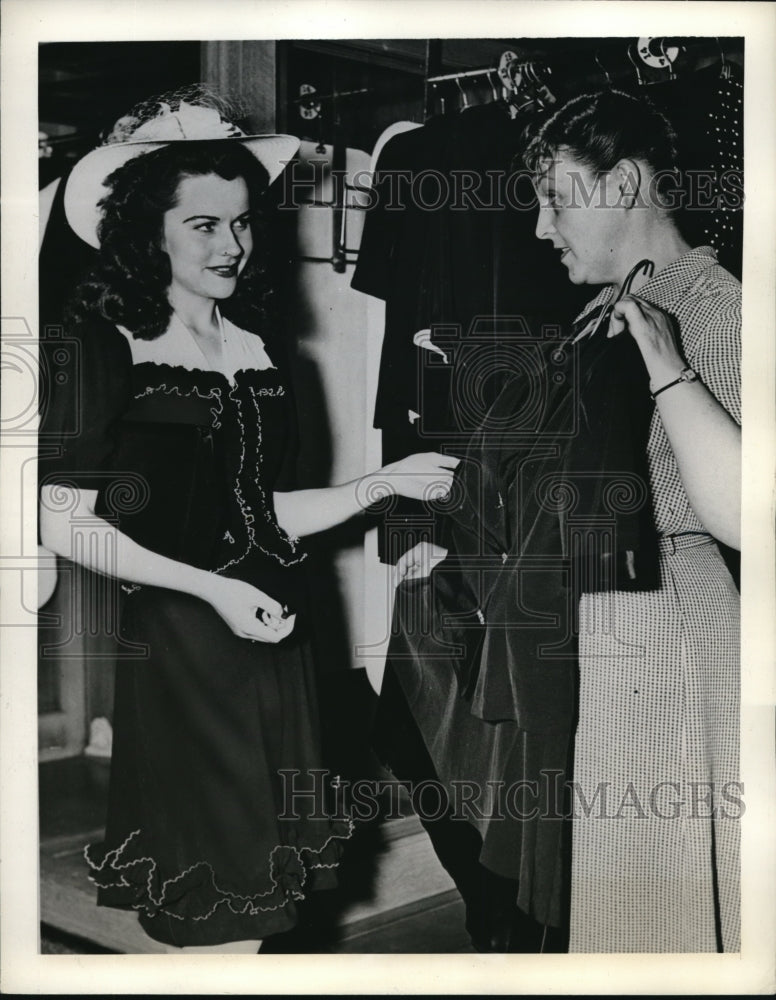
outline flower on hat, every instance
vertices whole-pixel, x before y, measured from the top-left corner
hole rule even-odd
[[[214,139],[242,137],[246,134],[236,126],[224,120],[215,108],[200,106],[181,101],[177,111],[173,112],[169,104],[162,102],[160,113],[147,121],[132,133],[132,141],[209,140]]]
[[[166,142],[191,139],[245,138],[245,133],[232,123],[248,114],[247,106],[235,99],[225,97],[204,83],[185,86],[141,102],[117,120],[103,136],[102,145],[144,142]]]

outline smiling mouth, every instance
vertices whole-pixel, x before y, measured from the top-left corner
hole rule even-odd
[[[562,250],[561,251],[560,260],[563,261],[566,255],[570,252],[570,248],[568,247],[562,247],[558,249]]]
[[[225,278],[231,278],[237,276],[237,264],[226,266],[221,266],[208,268],[212,273]]]

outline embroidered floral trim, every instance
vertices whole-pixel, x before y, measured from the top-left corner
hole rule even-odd
[[[247,548],[241,555],[231,559],[214,571],[220,574],[240,564],[249,556],[251,549],[255,549],[272,558],[285,567],[298,564],[308,557],[306,552],[295,554],[299,539],[293,539],[282,531],[276,520],[260,479],[260,470],[263,462],[262,447],[262,430],[263,426],[260,408],[257,402],[257,395],[272,395],[271,390],[264,393],[249,387],[256,415],[256,425],[257,441],[255,459],[252,464],[255,469],[252,482],[259,496],[265,521],[274,528],[279,538],[290,547],[296,558],[291,559],[285,558],[277,552],[263,546],[257,538],[253,525],[256,519],[252,509],[248,507],[243,493],[242,480],[245,469],[246,443],[245,426],[242,415],[241,400],[235,395],[236,385],[228,392],[228,397],[234,405],[236,418],[240,434],[240,459],[234,482],[234,493],[245,525],[248,538]],[[276,394],[284,396],[284,391]]]
[[[199,861],[169,879],[159,880],[157,863],[150,857],[131,858],[127,856],[141,834],[141,829],[134,830],[119,847],[107,852],[100,863],[90,857],[90,844],[84,848],[84,858],[91,871],[88,879],[102,889],[126,889],[126,903],[150,916],[162,913],[176,919],[207,920],[223,904],[235,915],[255,915],[280,909],[290,901],[303,899],[308,870],[337,868],[339,863],[324,861],[321,856],[336,841],[349,839],[353,835],[354,823],[350,818],[341,821],[341,831],[333,832],[319,849],[277,844],[270,853],[270,887],[263,892],[247,895],[228,891],[218,886],[214,869],[209,862]],[[310,855],[310,860],[304,860],[303,855]]]
[[[228,393],[228,397],[234,405],[240,436],[240,456],[238,469],[235,475],[234,488],[234,493],[245,525],[248,538],[248,545],[246,551],[240,556],[234,558],[215,570],[216,573],[222,573],[244,560],[251,548],[255,546],[255,533],[252,526],[255,519],[253,514],[248,508],[242,492],[241,480],[245,459],[245,429],[242,417],[240,402],[233,393],[237,387],[233,386]],[[261,460],[259,454],[256,461]]]
[[[262,387],[257,390],[252,388],[251,390],[254,395],[269,397],[285,397],[285,389],[282,385],[272,388]]]
[[[256,413],[258,429],[259,452],[254,483],[261,494],[264,502],[265,517],[281,539],[290,546],[292,553],[296,556],[296,550],[299,543],[299,538],[289,535],[280,527],[274,514],[273,507],[267,502],[267,498],[260,481],[258,471],[260,467],[262,434],[262,424],[260,410],[253,387],[250,387],[251,395]],[[297,559],[286,560],[274,553],[266,553],[274,556],[284,565],[292,565],[300,562],[306,557],[306,553],[302,553]]]

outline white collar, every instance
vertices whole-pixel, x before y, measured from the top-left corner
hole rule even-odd
[[[189,371],[206,371],[221,374],[233,385],[237,371],[255,369],[262,370],[275,367],[267,354],[261,337],[243,330],[221,315],[220,310],[216,306],[216,316],[223,339],[222,367],[211,368],[195,336],[176,313],[172,313],[167,329],[161,336],[152,340],[137,339],[123,326],[118,327],[130,344],[134,365],[146,362],[184,368]]]

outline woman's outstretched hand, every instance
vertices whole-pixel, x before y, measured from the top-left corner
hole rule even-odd
[[[209,583],[208,592],[202,595],[212,606],[236,635],[255,641],[278,643],[292,633],[295,622],[295,614],[283,618],[284,610],[279,603],[257,588],[243,581],[211,574],[213,579]]]
[[[626,330],[632,335],[640,350],[652,382],[657,385],[676,377],[686,365],[677,347],[672,321],[669,314],[636,295],[626,295],[613,308],[609,329],[607,336],[614,337]]]
[[[346,483],[324,488],[274,493],[275,510],[279,525],[289,536],[298,538],[328,529],[386,499],[397,495],[423,501],[444,500],[450,492],[454,473],[460,459],[434,452],[414,454]]]
[[[387,495],[394,494],[417,500],[444,500],[448,495],[452,485],[454,471],[460,462],[458,458],[434,452],[414,454],[385,466],[370,477],[370,499],[375,500]]]
[[[427,578],[435,566],[446,558],[449,550],[434,543],[424,541],[418,543],[402,555],[396,563],[394,580],[396,585],[405,580]]]

